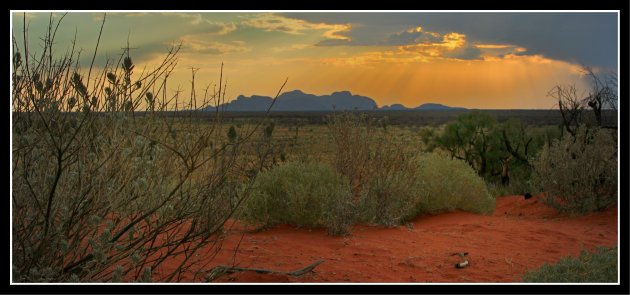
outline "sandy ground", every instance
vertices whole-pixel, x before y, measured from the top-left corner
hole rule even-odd
[[[343,283],[380,282],[422,283],[433,282],[519,282],[523,273],[547,263],[554,263],[566,256],[578,256],[581,249],[592,250],[597,246],[617,246],[617,207],[579,217],[566,216],[538,202],[536,197],[526,200],[521,196],[505,196],[497,199],[497,206],[494,214],[485,216],[460,211],[416,218],[408,225],[395,228],[385,228],[361,225],[353,227],[350,235],[346,237],[332,237],[327,235],[323,229],[300,229],[287,225],[278,226],[261,232],[251,232],[240,226],[234,227],[217,256],[208,268],[218,264],[251,268],[262,268],[283,271],[293,271],[304,267],[318,260],[325,260],[312,271],[300,277],[277,274],[261,274],[254,272],[240,272],[220,277],[215,282],[241,283],[248,282],[309,282],[320,283],[339,282]],[[463,259],[453,253],[467,252],[468,268],[456,269],[454,265]]]

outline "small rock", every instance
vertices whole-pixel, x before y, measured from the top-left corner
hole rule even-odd
[[[468,260],[463,260],[465,261],[456,264],[455,267],[459,269],[464,268],[469,266],[469,264]]]

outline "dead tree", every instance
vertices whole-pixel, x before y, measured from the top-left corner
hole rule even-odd
[[[597,125],[603,128],[616,128],[613,126],[607,125],[611,123],[604,121],[603,110],[611,110],[616,111],[617,91],[617,76],[614,74],[610,74],[602,78],[595,73],[592,68],[584,66],[582,70],[584,74],[585,74],[590,78],[591,86],[588,96],[584,98],[584,102],[593,110]]]
[[[558,101],[558,106],[562,117],[564,129],[574,137],[575,137],[578,126],[583,122],[582,117],[584,109],[584,104],[582,99],[578,98],[577,89],[574,84],[565,86],[557,85],[549,91],[548,95]]]
[[[575,137],[578,126],[586,123],[583,119],[583,111],[589,108],[592,110],[595,118],[595,125],[601,128],[612,129],[616,129],[616,126],[611,123],[604,120],[604,111],[609,110],[616,111],[616,105],[618,97],[617,86],[617,76],[613,73],[608,75],[603,78],[599,75],[591,68],[587,66],[582,66],[582,73],[590,78],[590,88],[587,95],[578,95],[578,91],[575,85],[557,85],[549,91],[548,96],[557,100],[559,109],[563,120],[563,130],[565,130]]]
[[[521,141],[516,143],[516,147],[513,146],[513,144],[507,134],[505,129],[502,130],[502,135],[505,147],[507,151],[511,156],[520,161],[526,164],[531,167],[531,165],[529,162],[529,146],[533,140],[533,137],[529,136],[525,142],[526,137],[525,136],[525,132],[521,124],[521,131],[523,135]],[[523,152],[520,151],[521,145],[523,148]]]

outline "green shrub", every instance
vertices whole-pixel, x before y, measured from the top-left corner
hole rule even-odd
[[[242,206],[240,214],[241,219],[251,224],[266,226],[284,223],[309,227],[325,227],[330,234],[344,234],[351,223],[358,222],[373,223],[388,226],[400,225],[421,214],[428,213],[436,213],[458,209],[478,213],[489,213],[494,210],[495,200],[489,193],[482,178],[478,176],[474,170],[464,162],[435,154],[426,154],[411,158],[401,158],[386,165],[379,171],[372,172],[373,177],[369,178],[361,189],[361,193],[358,198],[353,198],[348,180],[328,166],[323,164],[287,163],[259,174],[255,181],[251,195]]]
[[[594,253],[589,253],[583,250],[578,258],[566,257],[561,260],[555,265],[546,264],[536,270],[530,271],[523,275],[523,282],[561,283],[583,283],[587,282],[592,283],[597,282],[601,283],[606,282],[617,282],[618,278],[617,267],[618,251],[616,247],[612,248],[598,247]]]
[[[459,209],[476,213],[488,214],[494,211],[495,203],[495,199],[490,195],[483,179],[466,162],[441,155],[433,153],[419,155],[416,160],[418,167],[417,177],[420,182],[421,191],[420,200],[416,209],[418,213],[434,213]]]
[[[390,163],[398,169],[385,166],[366,182],[366,186],[363,190],[359,202],[357,213],[357,217],[361,222],[374,223],[387,226],[394,226],[399,225],[413,218],[417,215],[415,208],[419,200],[420,192],[420,182],[416,177],[416,168],[413,162],[403,160],[397,164]]]
[[[359,114],[344,112],[339,114],[335,114],[328,119],[327,126],[332,143],[333,149],[333,165],[338,172],[349,179],[353,195],[357,198],[361,195],[363,189],[367,183],[374,175],[375,168],[380,168],[376,160],[383,154],[382,149],[391,141],[387,140],[387,134],[383,128],[379,129],[379,121],[364,114]]]
[[[341,234],[346,232],[348,226],[351,222],[351,196],[349,184],[342,176],[338,174],[330,167],[323,164],[310,164],[296,162],[283,164],[261,173],[256,178],[251,196],[244,202],[240,217],[247,222],[266,226],[285,223],[308,227],[325,227],[332,234]]]
[[[419,215],[427,213],[438,213],[457,209],[484,214],[494,212],[495,199],[490,195],[482,178],[464,161],[453,159],[447,156],[432,153],[421,155],[403,160],[395,166],[397,170],[389,169],[387,165],[383,167],[376,177],[370,178],[364,191],[357,212],[358,220],[390,226],[401,224]]]
[[[359,222],[372,223],[388,226],[398,225],[415,216],[414,208],[418,193],[414,164],[409,161],[410,157],[405,145],[395,139],[396,134],[387,131],[385,119],[377,119],[364,114],[342,113],[329,117],[328,126],[333,144],[333,162],[337,171],[349,180],[356,210],[355,216]]]
[[[583,127],[578,130],[575,138],[568,133],[560,140],[555,140],[551,146],[546,145],[534,163],[537,179],[545,194],[541,201],[563,212],[580,214],[603,209],[617,202],[617,145],[615,137],[606,130],[590,129]]]

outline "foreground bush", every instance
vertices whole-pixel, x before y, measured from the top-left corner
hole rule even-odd
[[[383,166],[382,169],[367,181],[360,197],[357,202],[356,216],[358,221],[388,226],[394,226],[402,224],[417,216],[416,208],[421,194],[421,183],[416,177],[416,171],[417,169],[412,161],[408,161],[396,164],[396,169],[391,169],[387,166]]]
[[[575,138],[571,134],[567,134],[560,140],[556,140],[550,145],[545,146],[534,164],[538,181],[546,195],[541,200],[560,211],[577,214],[581,214],[606,208],[617,202],[617,143],[615,137],[609,131],[602,129],[590,129],[583,127],[577,130]]]
[[[256,178],[251,195],[244,203],[240,214],[241,218],[250,223],[266,226],[285,223],[308,227],[325,227],[330,234],[341,234],[347,232],[347,227],[351,222],[351,196],[350,187],[347,181],[330,167],[323,164],[310,164],[295,162],[283,164],[261,173]]]
[[[418,182],[415,174],[416,166],[411,159],[412,152],[404,144],[398,143],[393,134],[388,132],[386,122],[363,114],[349,113],[336,114],[329,118],[327,127],[333,144],[333,164],[336,170],[349,180],[356,210],[355,215],[356,222],[360,222],[391,226],[399,225],[416,216],[415,208],[418,201],[419,191]]]
[[[523,277],[523,282],[558,283],[594,283],[617,282],[618,278],[617,266],[618,252],[617,248],[598,247],[594,253],[589,253],[583,250],[578,258],[566,257],[561,260],[555,265],[545,264],[539,269],[527,272]]]
[[[393,166],[397,169],[390,169],[389,165],[384,164],[380,172],[375,172],[376,176],[368,180],[356,211],[357,221],[373,223],[389,226],[400,225],[420,215],[452,211],[456,209],[482,214],[487,214],[493,212],[495,207],[495,199],[490,195],[483,179],[466,162],[438,154],[430,153],[404,159],[399,163]]]
[[[155,68],[138,73],[127,49],[121,53],[118,62],[110,60],[103,65],[87,68],[79,66],[79,53],[73,50],[57,57],[53,30],[57,24],[51,15],[49,31],[43,38],[43,50],[38,53],[14,40],[12,88],[12,186],[11,190],[12,220],[12,277],[14,282],[41,282],[180,281],[184,272],[199,277],[198,264],[213,259],[221,245],[223,226],[247,192],[235,195],[233,183],[245,177],[250,161],[241,155],[246,138],[228,140],[221,122],[220,112],[201,129],[193,120],[194,111],[187,111],[188,116],[173,112],[179,107],[167,101],[178,101],[177,96],[167,98],[165,84],[177,62],[178,47],[172,48]],[[223,101],[225,97],[220,90],[197,96],[200,111],[210,101]],[[178,256],[176,267],[156,273],[152,272],[173,256]],[[218,88],[226,87],[224,81],[218,80]],[[191,104],[186,109],[195,109]]]
[[[364,114],[360,114],[344,112],[339,114],[335,114],[328,119],[327,124],[329,134],[333,147],[333,165],[338,172],[346,177],[350,182],[352,193],[355,199],[359,198],[369,181],[373,178],[377,176],[377,172],[381,176],[387,172],[382,170],[389,161],[395,159],[397,149],[392,148],[391,143],[391,138],[387,132],[383,121],[379,121]]]
[[[333,162],[336,170],[350,180],[353,202],[357,208],[355,214],[356,221],[391,226],[399,225],[421,214],[453,210],[457,208],[480,213],[492,212],[494,207],[494,199],[489,197],[485,184],[472,168],[464,162],[434,155],[415,156],[416,151],[410,149],[403,144],[398,144],[387,130],[385,122],[368,117],[363,114],[344,113],[333,115],[327,123],[334,146]]]
[[[475,213],[487,214],[493,212],[495,207],[495,199],[490,195],[483,179],[466,162],[449,157],[433,153],[419,155],[416,160],[418,167],[417,178],[420,182],[421,192],[420,199],[416,209],[418,213],[436,213],[446,211],[451,211],[458,209]]]
[[[395,226],[406,222],[417,215],[414,209],[419,199],[421,183],[418,181],[417,166],[409,152],[405,152],[401,146],[395,143],[388,133],[382,133],[377,138],[378,143],[371,147],[367,161],[369,169],[368,177],[362,182],[358,197],[354,200],[357,205],[356,215],[357,221],[388,226]]]

